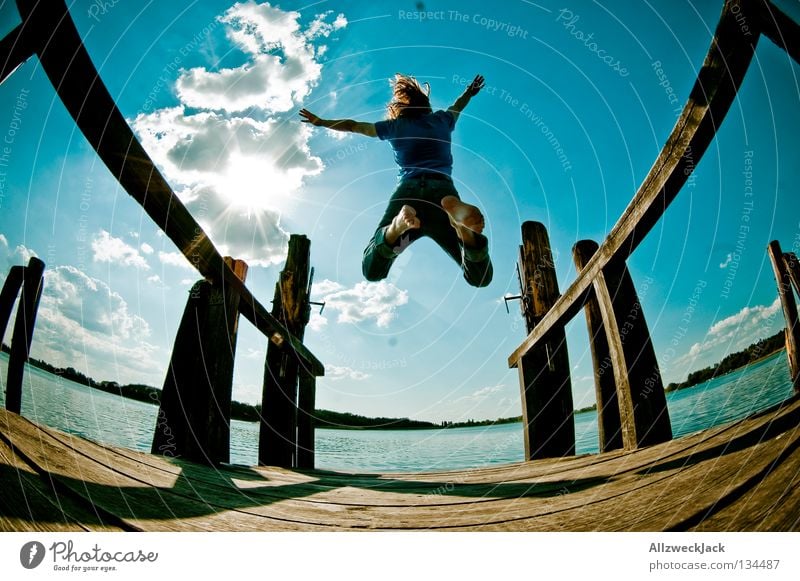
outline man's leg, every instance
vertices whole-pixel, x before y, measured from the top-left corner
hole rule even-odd
[[[386,278],[395,259],[408,245],[419,237],[421,224],[414,208],[403,202],[411,201],[393,197],[375,233],[365,249],[362,262],[362,273],[368,281],[378,281]]]
[[[483,228],[483,218],[476,207],[463,203],[455,194],[445,191],[449,195],[443,196],[441,209],[434,212],[430,212],[431,216],[426,216],[425,233],[435,241],[461,266],[464,277],[471,286],[484,287],[489,285],[493,276],[493,268],[489,255],[487,238],[480,233]]]

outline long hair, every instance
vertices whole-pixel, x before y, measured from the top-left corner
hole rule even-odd
[[[432,112],[429,96],[430,94],[430,85],[425,82],[425,90],[415,78],[403,74],[397,73],[392,81],[393,97],[387,107],[388,111],[388,115],[390,119],[395,119],[403,117],[412,118],[428,114]]]

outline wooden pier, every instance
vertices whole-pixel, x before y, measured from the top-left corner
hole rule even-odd
[[[598,455],[548,459],[462,471],[406,474],[352,474],[269,467],[209,466],[98,444],[39,425],[10,412],[0,410],[0,530],[33,531],[96,530],[187,531],[493,530],[510,531],[660,531],[664,530],[767,531],[800,530],[800,395],[779,406],[735,423],[631,452],[619,450]]]
[[[528,335],[507,361],[519,370],[526,462],[453,472],[402,474],[349,474],[314,470],[314,384],[325,368],[302,342],[311,302],[310,241],[293,234],[286,264],[277,285],[271,313],[245,285],[247,265],[221,254],[167,183],[129,127],[94,66],[62,0],[16,0],[23,21],[0,41],[0,83],[34,54],[75,123],[116,179],[192,264],[201,276],[190,294],[167,372],[151,454],[104,445],[39,425],[19,415],[22,375],[34,336],[36,309],[47,275],[40,260],[13,267],[0,294],[0,328],[5,329],[19,293],[5,403],[9,408],[0,412],[0,530],[47,531],[84,530],[217,531],[448,530],[573,531],[713,530],[717,531],[800,530],[800,331],[794,294],[800,292],[798,258],[771,241],[769,250],[787,323],[786,346],[795,392],[786,402],[740,421],[674,440],[660,374],[645,318],[626,261],[670,206],[715,136],[735,98],[761,36],[771,40],[797,61],[800,57],[800,27],[768,0],[726,0],[712,43],[685,107],[653,167],[604,241],[578,241],[572,251],[579,275],[560,295],[548,235],[541,223],[525,222],[519,260],[522,308]],[[259,467],[229,465],[231,383],[239,314],[251,322],[267,341],[259,454]],[[586,311],[595,370],[601,455],[576,456],[570,373],[564,327],[581,309]],[[745,32],[738,23],[743,16],[750,25]]]

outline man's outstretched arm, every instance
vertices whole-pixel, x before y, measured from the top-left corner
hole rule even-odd
[[[464,92],[448,109],[453,115],[457,122],[459,115],[470,101],[473,96],[477,95],[480,90],[484,87],[484,77],[480,75],[476,75],[470,85],[466,88]]]
[[[306,109],[301,109],[299,113],[302,118],[302,122],[339,131],[349,132],[361,134],[370,137],[378,137],[374,123],[360,122],[348,119],[334,120],[320,118]]]

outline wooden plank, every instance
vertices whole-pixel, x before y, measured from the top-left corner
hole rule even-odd
[[[614,261],[607,264],[606,268],[594,281],[593,286],[603,321],[611,361],[617,388],[623,445],[626,449],[630,449],[662,442],[672,438],[672,432],[662,379],[641,303],[638,297],[631,277],[625,264]]]
[[[592,282],[612,259],[625,260],[638,246],[664,213],[700,161],[731,105],[751,60],[759,36],[757,31],[747,35],[737,23],[737,16],[753,17],[753,3],[747,0],[727,0],[709,50],[686,104],[671,134],[651,169],[628,206],[596,253],[582,272],[533,331],[508,358],[509,367],[515,367],[523,354],[554,330],[565,325],[582,307]]]
[[[612,361],[601,311],[595,292],[591,289],[584,305],[584,312],[590,339],[590,346],[593,363],[598,422],[599,451],[605,452],[623,447],[619,402],[617,396],[617,387],[612,366]],[[573,258],[579,274],[599,248],[598,244],[591,240],[580,240],[573,247]]]
[[[792,449],[787,450],[786,458],[772,466],[767,475],[761,478],[738,499],[728,505],[721,508],[690,528],[695,531],[726,531],[749,530],[778,531],[800,530],[800,468],[800,448],[796,442]]]
[[[13,265],[10,269],[8,274],[0,291],[0,342],[4,338],[13,308],[21,287],[23,278],[24,267],[19,265]]]
[[[0,85],[4,82],[6,78],[15,72],[17,68],[30,58],[34,54],[34,50],[26,41],[25,27],[24,23],[18,25],[0,40]]]
[[[768,253],[771,261],[785,320],[785,337],[786,351],[795,392],[800,392],[800,323],[798,323],[798,311],[792,287],[792,281],[784,260],[784,256],[778,241],[774,240],[768,244]]]
[[[682,525],[688,516],[705,515],[740,485],[765,473],[773,463],[776,453],[782,451],[787,443],[794,446],[799,437],[796,428],[790,437],[755,440],[752,446],[730,446],[713,455],[709,454],[701,455],[697,462],[691,460],[662,469],[668,476],[657,478],[658,471],[652,471],[644,480],[653,479],[647,486],[629,486],[627,491],[616,496],[606,495],[598,503],[588,499],[571,509],[555,511],[545,515],[522,515],[485,527],[484,530],[505,530],[638,531],[684,530]],[[753,530],[742,527],[735,530]]]
[[[285,354],[273,343],[269,343],[267,349],[262,395],[261,418],[259,434],[259,464],[288,467],[295,466],[297,459],[297,418],[299,366],[296,359]],[[286,262],[276,286],[273,304],[273,316],[284,324],[291,334],[301,340],[310,317],[308,290],[310,275],[310,242],[306,236],[291,235]]]
[[[325,530],[327,527],[297,521],[273,506],[272,516],[238,511],[219,506],[193,488],[190,478],[181,477],[158,478],[154,473],[144,470],[133,474],[102,464],[103,457],[89,457],[76,448],[67,447],[44,432],[26,438],[24,419],[17,416],[9,416],[11,429],[7,436],[18,452],[42,474],[47,474],[59,491],[76,496],[92,504],[101,514],[117,519],[132,530],[193,531],[238,530],[248,531],[269,530]],[[195,465],[197,469],[214,470],[210,467]]]
[[[541,345],[525,354],[518,368],[521,394],[525,458],[529,460],[541,458],[573,455],[575,451],[575,438],[570,368],[564,328],[554,330]],[[540,222],[527,221],[522,224],[522,243],[519,262],[522,285],[523,305],[527,330],[532,331],[560,297],[549,238],[545,226]]]
[[[121,529],[105,523],[88,506],[59,495],[13,452],[4,440],[0,439],[0,513],[0,531],[32,531],[55,532],[80,531],[112,531]]]
[[[25,365],[28,361],[38,307],[42,292],[43,280],[44,262],[33,256],[24,270],[23,275],[22,287],[12,336],[11,351],[8,363],[5,404],[7,409],[18,414],[21,409],[22,385]]]
[[[17,4],[25,25],[27,38],[38,54],[41,65],[76,124],[112,174],[203,276],[214,281],[225,281],[239,294],[242,305],[241,312],[256,328],[296,357],[302,358],[317,376],[325,374],[323,366],[300,341],[293,337],[256,299],[223,259],[206,234],[173,191],[136,138],[101,79],[83,44],[71,18],[64,0],[53,0],[45,4],[36,0],[18,0]]]
[[[768,38],[778,46],[784,49],[796,62],[800,63],[800,26],[783,12],[771,1],[765,0],[762,4],[762,8],[760,12],[760,22],[761,32]]]

